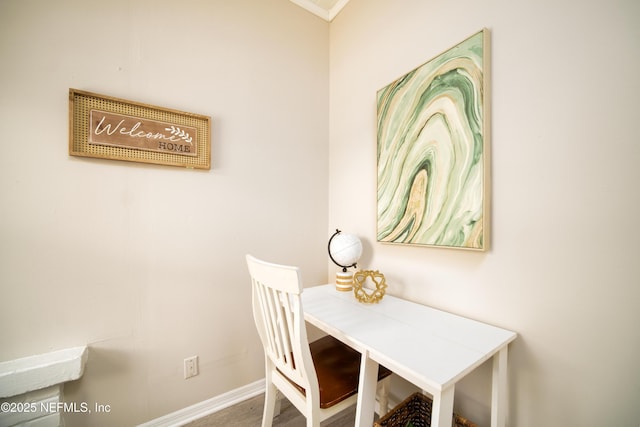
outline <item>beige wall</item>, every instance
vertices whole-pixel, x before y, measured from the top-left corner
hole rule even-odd
[[[249,312],[248,280],[243,261],[245,252],[302,266],[307,283],[320,283],[335,271],[326,262],[324,248],[329,231],[337,227],[359,234],[365,241],[364,267],[378,268],[388,276],[390,292],[515,330],[521,335],[510,352],[510,412],[511,426],[638,425],[640,396],[638,312],[638,228],[633,225],[640,209],[637,131],[639,8],[637,1],[553,2],[378,0],[352,0],[330,26],[286,0],[94,1],[0,0],[0,118],[4,148],[0,162],[0,361],[86,343],[92,347],[84,379],[67,386],[68,399],[112,405],[109,416],[69,417],[67,423],[72,426],[130,425],[160,416],[260,379],[263,373],[262,356]],[[484,27],[492,36],[492,249],[485,254],[375,244],[375,92],[397,77]],[[67,153],[67,92],[71,87],[212,116],[212,170],[207,172],[69,157]],[[456,406],[482,425],[487,425],[490,370],[485,366],[458,387]],[[201,376],[182,380],[182,359],[200,355]]]
[[[107,2],[79,0],[1,0],[0,5],[0,120],[3,148],[0,163],[0,361],[77,345],[91,345],[85,377],[65,387],[68,400],[109,404],[111,414],[67,417],[68,426],[124,426],[146,421],[263,378],[263,355],[250,313],[249,279],[243,259],[246,252],[275,261],[299,264],[308,283],[326,282],[328,154],[328,24],[286,0],[111,0]],[[212,171],[190,171],[176,168],[68,157],[68,89],[74,88],[212,116]],[[183,380],[183,358],[200,356],[200,376]]]
[[[602,426],[637,426],[640,418],[640,337],[639,326],[640,276],[637,217],[640,212],[638,114],[640,62],[640,4],[636,1],[496,1],[352,0],[331,24],[330,171],[329,225],[360,234],[367,242],[362,267],[378,269],[388,276],[389,292],[518,331],[520,338],[510,347],[510,425],[519,427]],[[375,94],[378,89],[474,33],[487,26],[492,36],[492,207],[493,245],[487,253],[383,245],[375,242]],[[456,406],[483,426],[488,425],[489,365],[457,387]]]

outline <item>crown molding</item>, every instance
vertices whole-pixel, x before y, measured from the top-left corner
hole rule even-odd
[[[319,6],[314,2],[310,0],[290,0],[290,1],[312,13],[320,17],[330,23],[344,7],[350,0],[340,0],[332,7],[328,10],[323,8]]]

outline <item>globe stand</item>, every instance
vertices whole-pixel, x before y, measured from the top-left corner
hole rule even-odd
[[[353,279],[354,275],[352,272],[346,271],[336,272],[336,290],[345,292],[353,290]]]

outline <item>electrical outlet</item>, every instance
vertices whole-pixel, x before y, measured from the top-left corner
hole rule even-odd
[[[188,358],[184,359],[184,379],[187,379],[199,375],[198,362],[198,356],[193,356]]]

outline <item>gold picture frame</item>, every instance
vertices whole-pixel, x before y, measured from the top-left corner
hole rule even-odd
[[[210,134],[211,118],[207,116],[170,109],[74,89],[69,89],[69,155],[182,167],[190,169],[211,169]]]

